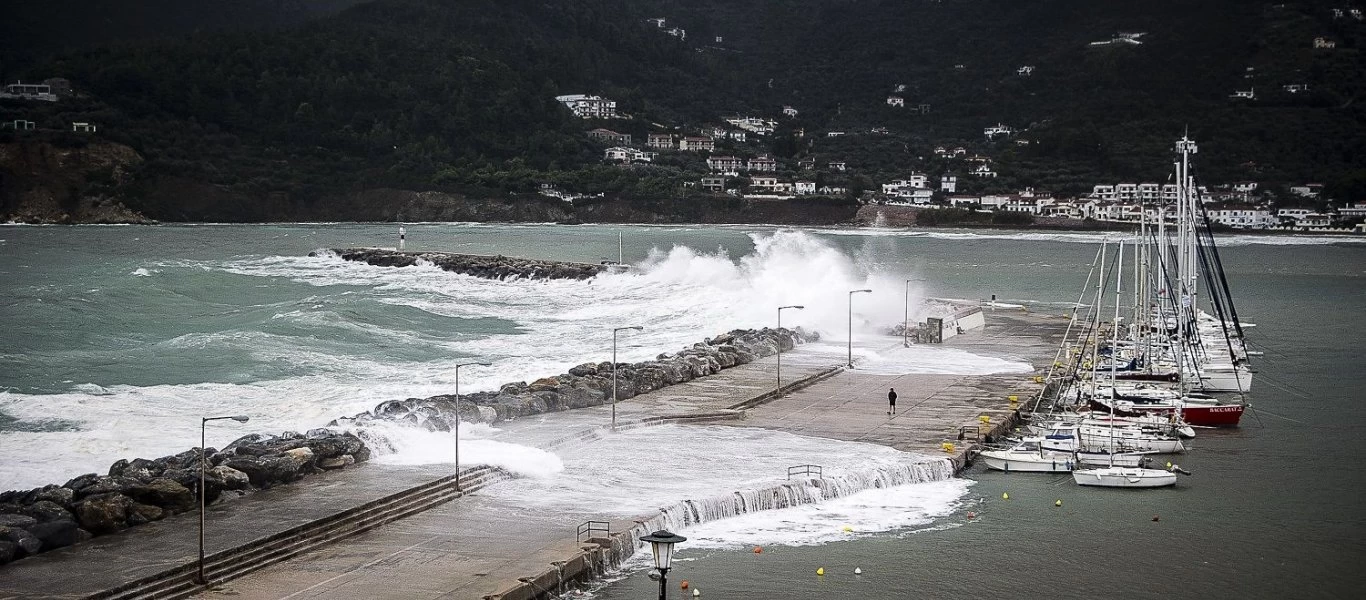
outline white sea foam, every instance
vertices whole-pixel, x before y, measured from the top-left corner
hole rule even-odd
[[[565,469],[561,458],[548,451],[528,446],[488,438],[494,432],[487,425],[462,423],[460,427],[460,458],[462,466],[487,465],[499,467],[517,476],[535,479],[551,478]],[[387,464],[419,465],[453,463],[455,441],[452,433],[416,431],[402,425],[389,423],[371,423],[362,428],[361,435],[372,443],[376,462]]]
[[[749,514],[690,527],[683,530],[688,538],[688,549],[730,549],[754,546],[792,546],[817,545],[901,530],[912,530],[933,524],[936,519],[954,513],[972,482],[961,479],[950,480],[871,489],[846,497],[815,504]]]
[[[663,426],[624,430],[585,442],[554,449],[564,468],[548,477],[506,482],[483,491],[531,509],[577,515],[628,519],[655,515],[662,507],[683,501],[725,497],[742,490],[762,489],[787,483],[788,466],[818,463],[827,479],[867,477],[871,473],[892,471],[900,467],[942,460],[872,444],[809,437],[765,429],[723,426]],[[863,531],[886,531],[905,522],[897,509],[878,508],[875,496],[850,502],[845,508],[860,515],[858,521]],[[659,439],[669,439],[669,453],[643,456],[643,449]],[[962,494],[962,486],[952,486],[927,494],[955,498]],[[935,511],[936,502],[922,503]]]
[[[80,431],[9,432],[0,446],[0,489],[42,485],[89,471],[102,472],[117,458],[164,456],[197,445],[199,417],[208,414],[248,414],[249,425],[211,423],[209,445],[220,446],[246,432],[302,431],[369,409],[386,400],[452,393],[455,363],[477,359],[494,365],[461,369],[461,391],[469,393],[566,371],[574,365],[611,359],[613,326],[640,325],[646,330],[619,335],[618,360],[643,361],[733,328],[775,326],[778,305],[803,304],[806,310],[783,311],[783,324],[820,330],[832,356],[842,351],[852,313],[855,352],[886,345],[885,328],[904,319],[905,275],[879,271],[880,241],[872,240],[853,257],[813,235],[791,231],[753,236],[754,252],[737,258],[683,246],[657,249],[632,272],[602,275],[586,281],[493,281],[445,272],[433,266],[386,268],[341,260],[336,255],[245,257],[222,260],[165,259],[142,266],[170,287],[200,277],[243,278],[242,286],[270,287],[282,279],[311,286],[317,291],[300,299],[266,296],[271,303],[228,310],[232,324],[216,330],[193,330],[145,345],[149,370],[172,362],[193,373],[201,359],[221,363],[249,359],[225,381],[140,386],[75,380],[67,393],[32,395],[10,391],[0,395],[0,411],[32,424],[64,418]],[[1014,369],[994,359],[949,353],[938,356],[879,357],[892,368],[979,373]],[[385,311],[385,306],[409,307],[431,316],[421,320]],[[909,305],[919,307],[924,292],[912,285]],[[849,289],[874,289],[854,296],[851,314]]]

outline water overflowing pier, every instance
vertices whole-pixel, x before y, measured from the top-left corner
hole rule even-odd
[[[593,407],[502,424],[501,438],[549,450],[604,441],[656,423],[723,423],[835,440],[872,443],[926,456],[923,461],[849,470],[850,479],[843,482],[804,479],[776,482],[755,492],[735,493],[729,505],[710,499],[666,499],[661,511],[625,517],[584,512],[569,520],[563,513],[529,509],[516,498],[494,492],[500,484],[433,508],[207,588],[198,597],[277,598],[319,597],[520,599],[542,597],[573,581],[591,577],[633,553],[638,532],[657,525],[675,526],[746,512],[826,499],[856,490],[859,478],[893,484],[947,477],[963,465],[978,436],[995,434],[1012,420],[1011,395],[1023,402],[1038,388],[1030,373],[995,375],[900,374],[883,370],[841,369],[826,355],[799,350],[782,355],[785,381],[800,381],[775,394],[772,357],[634,397],[617,405],[620,432],[606,430],[609,406]],[[71,598],[100,594],[104,597],[139,597],[109,591],[193,560],[195,514],[187,513],[148,527],[35,557],[7,567],[0,581],[0,597]],[[404,467],[372,464],[210,508],[209,553],[215,554],[440,478],[450,466]],[[1024,360],[1038,367],[1050,363],[1066,320],[1011,312],[988,315],[986,329],[952,338],[944,347]],[[888,416],[886,390],[894,386],[900,395],[897,414]],[[576,527],[590,520],[606,521],[606,528],[579,532]]]

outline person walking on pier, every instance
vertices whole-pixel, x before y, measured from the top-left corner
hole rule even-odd
[[[889,404],[888,415],[892,415],[895,414],[896,408],[896,404],[897,394],[894,388],[889,388],[888,397]]]

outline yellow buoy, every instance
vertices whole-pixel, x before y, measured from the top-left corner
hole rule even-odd
[[[940,445],[944,452],[949,453],[953,453],[955,450],[955,445],[950,442],[945,442]]]
[[[1017,403],[1018,399],[1017,395],[1009,395],[1008,398],[1009,402],[1013,403]]]
[[[1058,507],[1062,506],[1062,501],[1059,499],[1055,501],[1055,506]]]
[[[1169,470],[1171,469],[1173,465],[1172,464],[1169,460],[1166,464],[1166,468]]]
[[[1003,500],[1009,500],[1009,496],[1008,492],[1003,492],[1002,497]]]
[[[822,576],[826,573],[825,572],[823,567],[821,567],[817,569],[816,573],[818,576]]]
[[[981,423],[984,424],[989,424],[991,419],[989,415],[980,415],[978,418]]]

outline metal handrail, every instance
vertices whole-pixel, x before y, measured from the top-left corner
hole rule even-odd
[[[593,521],[591,520],[579,525],[577,529],[576,542],[582,542],[586,535],[589,540],[593,537],[592,532],[602,532],[610,535],[610,522],[604,521]]]
[[[823,478],[823,468],[819,465],[804,464],[788,467],[787,472],[787,479],[791,480],[794,475],[805,475],[809,476],[814,475],[816,479]]]

